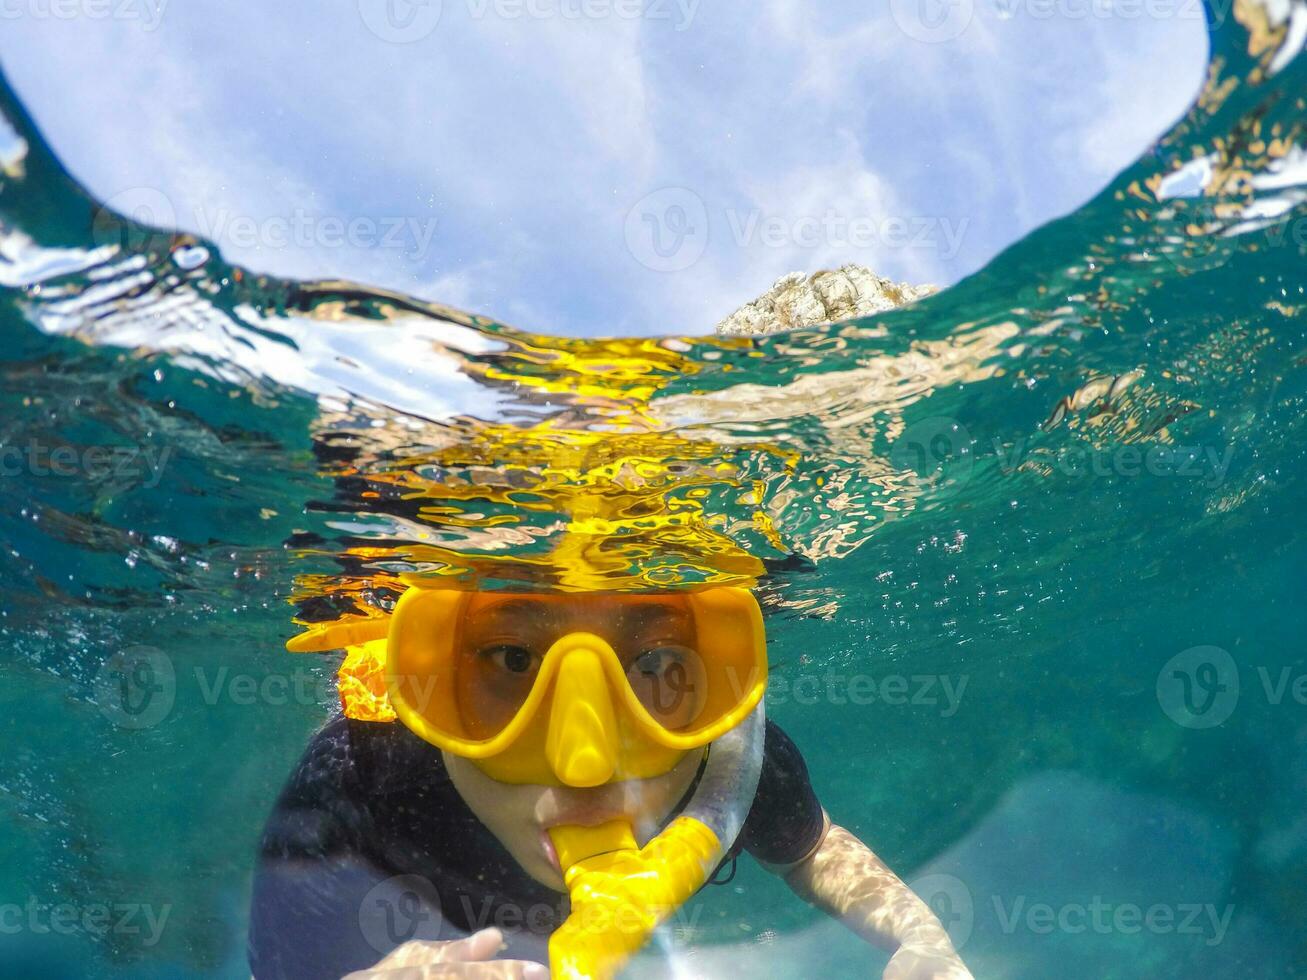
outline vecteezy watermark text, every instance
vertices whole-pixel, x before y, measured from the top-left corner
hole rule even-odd
[[[1146,446],[1129,444],[1106,447],[1075,445],[1064,446],[1051,453],[1028,454],[1026,440],[1020,439],[1008,446],[995,439],[994,449],[1004,475],[1012,475],[1026,461],[1037,461],[1070,478],[1118,476],[1131,477],[1143,475],[1201,480],[1211,489],[1224,483],[1233,457],[1233,447],[1155,444]]]
[[[0,444],[0,478],[28,475],[38,477],[81,478],[91,482],[116,481],[138,483],[147,489],[158,487],[172,454],[172,447],[128,446],[90,446],[48,445],[32,438],[27,444]]]
[[[815,213],[773,213],[760,208],[725,208],[713,215],[700,195],[686,187],[665,187],[644,196],[628,210],[625,221],[625,237],[629,253],[643,266],[659,272],[681,271],[697,263],[707,250],[713,226],[726,233],[735,248],[866,250],[871,248],[928,250],[950,260],[960,252],[970,222],[968,218],[924,215],[898,216],[846,211],[831,207]]]
[[[112,195],[94,217],[92,232],[94,240],[100,245],[112,245],[135,251],[154,249],[166,252],[172,245],[175,229],[183,225],[210,240],[242,249],[388,249],[402,251],[417,261],[429,255],[438,227],[437,216],[362,214],[349,215],[312,212],[298,207],[285,214],[254,216],[222,208],[194,207],[188,211],[178,208],[170,197],[157,188],[132,187]]]
[[[1135,20],[1146,19],[1157,20],[1192,19],[1202,22],[1205,17],[1202,0],[995,0],[994,7],[1000,18],[1007,19],[1026,17],[1032,20],[1046,20],[1060,19],[1072,21],[1099,20]]]
[[[1111,902],[1094,895],[1088,903],[1074,902],[1055,904],[1044,902],[1028,902],[1026,896],[1016,896],[1009,903],[995,894],[992,903],[1001,931],[1010,936],[1023,929],[1035,935],[1095,933],[1101,935],[1172,934],[1202,937],[1204,945],[1213,946],[1222,943],[1234,912],[1234,905],[1227,904],[1220,908],[1211,903],[1153,903],[1146,906],[1131,902]]]
[[[490,17],[506,20],[532,19],[539,20],[601,21],[606,20],[637,21],[667,21],[678,33],[690,27],[697,13],[700,0],[463,0],[471,17],[478,20]]]
[[[930,708],[937,708],[941,717],[948,718],[956,714],[970,679],[966,674],[955,676],[939,674],[890,675],[846,674],[831,668],[823,674],[807,674],[791,678],[776,672],[769,677],[766,698],[768,706],[777,706],[789,701],[806,706],[817,704],[867,706],[875,704]]]
[[[851,215],[827,208],[822,214],[787,217],[767,214],[757,208],[748,210],[726,209],[725,215],[734,245],[743,248],[758,244],[768,248],[785,248],[792,247],[814,249],[819,247],[865,249],[879,245],[895,249],[918,249],[936,251],[946,260],[957,255],[970,222],[965,217],[954,220],[944,216],[877,217],[869,214]]]
[[[156,727],[170,716],[176,704],[179,685],[192,683],[201,703],[209,707],[225,704],[241,707],[260,705],[275,707],[293,705],[316,707],[331,703],[337,698],[334,672],[298,667],[288,672],[248,673],[221,666],[215,668],[196,665],[185,671],[178,671],[171,657],[155,647],[135,646],[117,652],[102,665],[94,683],[95,700],[102,714],[117,727],[134,730]]]
[[[1005,477],[1026,469],[1076,480],[1110,477],[1132,478],[1144,476],[1159,478],[1199,480],[1210,489],[1222,485],[1227,478],[1234,456],[1234,447],[1205,444],[1132,443],[1100,446],[1079,442],[1031,446],[1024,436],[1009,442],[996,437],[989,441],[988,449]],[[985,447],[957,420],[944,416],[931,416],[912,423],[894,440],[888,456],[892,465],[901,472],[914,471],[920,479],[931,484],[937,497],[958,492],[970,481]]]
[[[0,904],[0,935],[16,935],[21,934],[66,936],[81,933],[102,937],[108,935],[141,936],[141,946],[152,947],[159,942],[172,908],[170,904],[159,906],[143,903],[91,903],[83,904],[43,902],[35,896],[30,896],[25,904],[9,903]]]
[[[212,212],[201,209],[195,212],[197,232],[207,238],[231,244],[237,247],[283,249],[291,246],[306,248],[402,249],[412,251],[419,258],[427,254],[437,229],[437,219],[406,216],[359,216],[349,217],[312,214],[303,209],[296,209],[286,216],[276,215],[256,219],[220,208]]]
[[[457,4],[452,0],[358,0],[359,14],[365,25],[377,38],[390,43],[407,44],[423,40],[436,31],[447,8],[460,7],[464,16],[474,21],[493,19],[507,21],[532,20],[537,21],[556,20],[578,22],[627,21],[666,22],[677,32],[688,30],[697,15],[700,0],[457,0]]]
[[[19,19],[68,21],[77,19],[98,20],[139,21],[146,32],[153,32],[160,24],[169,0],[0,0],[0,20],[15,20]]]
[[[1042,22],[1058,20],[1073,22],[1116,20],[1192,20],[1203,22],[1207,17],[1202,0],[996,0],[992,3],[975,0],[889,0],[891,19],[905,35],[917,41],[934,44],[951,42],[962,36],[978,16],[990,22],[1014,21],[1020,19]],[[1213,0],[1210,6],[1212,22],[1216,26],[1223,25],[1235,0]]]
[[[1192,936],[1208,947],[1223,943],[1236,910],[1234,904],[1192,901],[1143,902],[1115,900],[1100,894],[1089,895],[1087,901],[1062,901],[1032,900],[1031,895],[976,894],[965,881],[949,873],[931,873],[912,880],[908,885],[936,915],[958,950],[964,949],[978,922],[983,921],[1009,936],[1024,932],[1034,935],[1135,935],[1140,934]]]
[[[357,920],[361,934],[373,949],[383,954],[407,942],[453,940],[464,936],[463,929],[445,925],[440,898],[429,880],[419,875],[396,875],[373,886],[360,903]],[[616,931],[635,935],[646,931],[651,915],[675,928],[692,929],[698,924],[703,909],[700,904],[652,906],[631,902],[584,904],[567,918],[572,927],[598,934]],[[496,902],[490,898],[475,899],[465,894],[458,897],[463,919],[471,933],[493,926],[505,931],[527,931],[544,938],[565,918],[566,904],[541,902],[525,905],[513,902]]]

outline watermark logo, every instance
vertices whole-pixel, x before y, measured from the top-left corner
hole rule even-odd
[[[970,24],[974,15],[974,0],[890,0],[891,17],[902,32],[914,40],[932,44],[948,42],[959,37]]]
[[[630,209],[625,220],[625,237],[628,249],[638,262],[655,272],[677,272],[690,267],[703,256],[709,242],[709,223],[706,205],[699,195],[685,187],[667,187],[648,194]]]
[[[141,729],[158,725],[171,713],[184,681],[188,690],[198,693],[200,702],[209,708],[222,704],[240,707],[263,706],[277,708],[289,706],[321,707],[338,700],[335,675],[330,669],[314,670],[298,667],[289,672],[245,673],[226,667],[193,666],[189,671],[178,674],[172,658],[158,649],[143,646],[131,648],[109,659],[98,674],[95,685],[95,699],[106,718],[119,727]]]
[[[1231,655],[1222,648],[1214,646],[1197,646],[1184,651],[1169,660],[1159,672],[1157,679],[1157,697],[1162,710],[1175,722],[1185,728],[1204,729],[1219,726],[1231,716],[1242,698],[1259,698],[1274,709],[1289,704],[1307,708],[1307,672],[1290,665],[1258,665],[1253,668],[1257,683],[1241,687],[1241,671]]]
[[[443,6],[442,0],[358,0],[359,14],[365,25],[376,37],[389,43],[406,44],[417,42],[431,35],[440,22]]]
[[[1239,672],[1233,657],[1224,649],[1214,646],[1194,646],[1169,659],[1159,672],[1156,682],[1156,693],[1159,704],[1168,717],[1177,724],[1190,729],[1205,729],[1219,726],[1227,720],[1236,708],[1240,694]]]
[[[382,955],[410,941],[436,941],[440,939],[443,925],[439,896],[430,881],[420,875],[399,875],[384,880],[369,890],[359,906],[358,923],[362,936],[375,951]]]
[[[135,646],[114,654],[101,667],[94,684],[95,700],[102,714],[114,725],[131,730],[150,728],[164,720],[172,710],[176,696],[176,673],[171,659],[155,647]]]
[[[975,907],[972,892],[963,881],[952,875],[944,873],[933,873],[916,878],[908,884],[911,890],[925,903],[947,932],[955,950],[961,950],[972,934],[975,920]]]
[[[92,224],[92,240],[98,246],[112,246],[133,252],[167,251],[171,243],[177,223],[177,214],[172,202],[160,189],[148,187],[132,187],[119,192],[108,198],[96,212]]]
[[[912,471],[929,486],[935,499],[948,499],[962,490],[970,479],[974,468],[973,440],[968,430],[954,419],[941,415],[920,420],[907,427],[894,443],[889,454],[890,464],[901,473]]]

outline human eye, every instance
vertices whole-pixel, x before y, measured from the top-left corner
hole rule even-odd
[[[672,643],[655,643],[645,647],[627,666],[628,682],[636,696],[657,721],[670,728],[682,727],[693,719],[703,698],[702,671],[694,651],[685,646]]]
[[[686,648],[676,645],[657,645],[645,650],[636,657],[631,667],[645,677],[654,678],[661,678],[678,668],[683,672],[689,652]]]
[[[478,650],[478,657],[490,665],[508,674],[521,675],[530,673],[538,664],[538,657],[527,647],[511,643],[495,643]]]

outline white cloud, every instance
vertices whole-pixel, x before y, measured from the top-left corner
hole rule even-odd
[[[322,245],[253,248],[221,240],[227,258],[267,271],[298,276],[346,276],[461,305],[527,328],[588,332],[701,331],[787,270],[867,260],[897,278],[955,280],[1042,220],[1070,210],[1127,163],[1183,108],[1202,74],[1203,27],[1135,21],[995,21],[979,3],[973,24],[952,44],[922,44],[898,31],[885,7],[786,0],[700,2],[688,24],[611,18],[597,22],[469,15],[471,0],[444,0],[444,15],[430,38],[410,45],[388,44],[368,32],[353,5],[264,4],[235,0],[221,10],[170,4],[157,31],[119,22],[7,21],[0,56],[58,151],[100,196],[138,185],[160,187],[185,214],[244,214],[254,221],[295,213],[436,221],[432,251]],[[957,255],[909,247],[845,249],[824,238],[812,246],[739,244],[725,217],[756,209],[783,220],[836,212],[967,224]],[[701,261],[676,273],[659,273],[636,262],[623,235],[627,214],[636,202],[665,185],[689,188],[705,202],[714,232]]]

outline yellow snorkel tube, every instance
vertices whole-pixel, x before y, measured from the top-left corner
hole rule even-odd
[[[656,928],[695,894],[729,852],[742,827],[754,795],[761,767],[765,722],[763,701],[759,701],[744,722],[712,744],[701,778],[688,807],[646,845],[640,848],[627,821],[614,821],[595,827],[557,827],[551,832],[571,899],[571,914],[549,941],[551,976],[558,978],[610,978],[649,940]]]
[[[471,760],[496,781],[586,788],[623,780],[652,778],[670,771],[690,750],[710,746],[691,803],[643,847],[628,820],[613,820],[595,827],[561,826],[549,830],[571,900],[572,912],[549,943],[552,975],[558,978],[610,978],[707,880],[735,842],[754,795],[761,763],[767,666],[761,612],[748,589],[722,587],[666,596],[628,595],[572,596],[471,593],[411,587],[396,605],[388,636],[386,687],[395,714],[424,740]],[[650,620],[671,622],[650,636],[681,632],[683,641],[644,651],[624,644]],[[519,646],[495,640],[506,631],[527,634]],[[577,623],[603,623],[592,632],[574,628]]]

